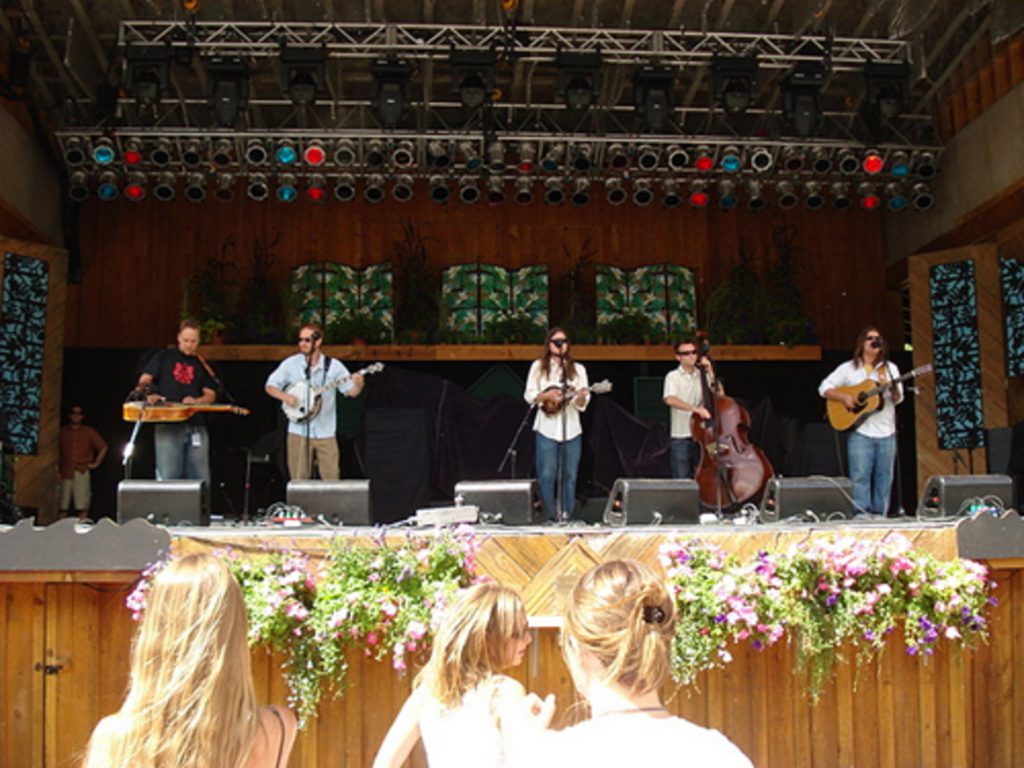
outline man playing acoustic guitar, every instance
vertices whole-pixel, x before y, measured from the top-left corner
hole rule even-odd
[[[857,514],[879,519],[886,517],[890,499],[896,450],[895,405],[903,400],[903,392],[898,367],[887,359],[887,346],[878,329],[868,325],[859,334],[852,359],[841,364],[820,383],[819,394],[827,400],[840,403],[851,415],[861,411],[861,417],[851,422],[855,427],[848,440],[849,473],[853,484],[854,502]],[[869,380],[872,386],[887,383],[874,410],[858,400],[855,392],[845,391],[862,385]]]

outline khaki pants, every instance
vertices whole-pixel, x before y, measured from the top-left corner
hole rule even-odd
[[[336,437],[307,440],[303,437],[289,432],[287,438],[287,452],[289,472],[292,480],[311,479],[312,471],[309,461],[311,453],[319,470],[320,478],[326,480],[340,480],[340,452]]]
[[[77,511],[88,511],[91,503],[91,493],[90,470],[75,471],[73,479],[61,479],[61,495],[59,509],[66,512],[71,509],[72,501]]]

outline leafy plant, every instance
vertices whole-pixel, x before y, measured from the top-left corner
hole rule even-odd
[[[595,275],[594,262],[596,252],[591,239],[588,235],[581,244],[578,252],[574,256],[567,244],[563,243],[563,251],[570,268],[559,278],[558,291],[564,302],[564,310],[561,315],[562,319],[559,324],[568,327],[594,327],[596,315]]]
[[[485,332],[485,341],[493,343],[542,343],[546,333],[546,329],[538,324],[528,315],[521,313],[515,314],[504,314],[487,326]]]
[[[600,324],[597,330],[598,334],[602,341],[613,343],[631,343],[635,344],[659,342],[664,341],[663,332],[655,326],[645,314],[632,310],[627,310],[609,321]]]
[[[229,236],[221,245],[220,256],[207,259],[203,267],[186,282],[182,316],[196,318],[205,329],[218,330],[227,333],[231,332],[237,298],[238,283],[235,277],[236,267],[232,259],[227,258],[227,254],[236,248],[233,236]],[[204,341],[212,340],[204,334]]]
[[[271,343],[284,341],[286,337],[281,288],[273,282],[271,275],[274,264],[273,250],[280,240],[279,230],[269,243],[257,238],[253,241],[248,278],[241,287],[238,303],[238,316],[235,322],[236,334],[240,342]]]
[[[412,223],[404,221],[402,225],[402,237],[393,243],[393,261],[397,268],[395,288],[395,330],[399,339],[417,342],[428,342],[436,339],[440,309],[440,276],[429,260],[426,241]]]
[[[336,343],[345,343],[362,342],[371,344],[386,343],[390,340],[390,330],[384,322],[365,312],[355,312],[357,313],[342,316],[331,322],[326,329],[327,338]]]

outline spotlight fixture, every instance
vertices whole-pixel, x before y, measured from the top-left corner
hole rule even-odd
[[[542,169],[547,172],[554,172],[558,170],[565,157],[566,148],[564,143],[560,142],[556,142],[548,147],[541,162]]]
[[[130,138],[123,141],[122,159],[125,165],[130,167],[139,165],[143,162],[142,145],[138,139]]]
[[[565,194],[562,184],[561,178],[551,177],[546,180],[544,186],[545,186],[544,199],[548,205],[560,205],[564,202]]]
[[[186,178],[184,193],[186,199],[192,202],[199,203],[204,201],[206,196],[206,179],[204,175],[200,173],[191,173]]]
[[[87,155],[85,151],[82,139],[76,136],[66,139],[63,144],[63,152],[65,163],[69,166],[75,167],[81,165],[86,161]]]
[[[891,175],[897,178],[905,178],[909,176],[910,172],[910,165],[908,153],[899,149],[891,154],[889,160],[889,167]]]
[[[432,140],[428,142],[426,147],[428,162],[434,169],[444,169],[450,166],[451,160],[451,155],[447,143],[439,140]]]
[[[913,171],[918,178],[927,180],[934,177],[937,169],[936,165],[936,161],[934,153],[928,151],[924,151],[916,154]]]
[[[215,142],[211,152],[211,162],[219,168],[223,168],[231,164],[233,155],[233,149],[232,142],[228,139],[220,139]]]
[[[415,148],[412,142],[408,140],[400,140],[393,150],[391,156],[393,164],[400,168],[408,168],[415,165]]]
[[[295,175],[290,173],[285,173],[278,176],[278,185],[276,189],[276,197],[278,201],[285,203],[291,203],[298,199],[298,195],[297,180]]]
[[[658,65],[644,65],[638,69],[634,76],[634,96],[636,109],[646,130],[661,131],[666,127],[673,108],[672,90],[677,74],[674,68]]]
[[[172,155],[172,147],[171,143],[168,139],[162,138],[156,141],[154,146],[150,153],[150,160],[155,166],[164,167],[170,164]]]
[[[747,206],[748,210],[755,212],[762,210],[766,205],[766,201],[763,194],[761,181],[757,179],[750,179],[746,182]]]
[[[325,83],[326,81],[325,68],[327,57],[326,46],[306,47],[285,44],[280,49],[280,85],[282,90],[296,106],[305,107],[314,104],[317,98],[326,93]]]
[[[902,186],[897,182],[890,182],[885,185],[886,204],[889,211],[898,212],[905,210],[911,201],[904,192]]]
[[[489,101],[495,89],[497,56],[495,50],[452,50],[449,59],[452,71],[452,91],[459,96],[463,107],[467,109],[478,109]]]
[[[885,160],[877,149],[868,149],[864,154],[861,164],[863,171],[870,175],[876,175],[884,169],[885,165]]]
[[[645,178],[634,179],[632,199],[634,204],[639,207],[644,207],[650,204],[654,198],[654,193],[652,189],[650,180]]]
[[[111,171],[106,171],[100,174],[97,184],[97,196],[103,201],[108,202],[118,198],[120,191],[117,175]]]
[[[168,202],[174,199],[176,192],[176,179],[174,173],[166,172],[158,175],[152,189],[154,198],[162,202]]]
[[[503,142],[499,140],[495,140],[487,147],[488,165],[491,170],[498,171],[503,171],[506,165],[505,156],[505,146]]]
[[[735,146],[731,145],[725,147],[721,152],[719,159],[719,165],[725,172],[734,173],[740,170],[742,166],[742,160],[739,149]]]
[[[515,180],[515,193],[514,198],[516,203],[522,205],[527,205],[533,202],[534,197],[533,192],[533,187],[534,183],[532,178],[526,177],[522,177]]]
[[[151,106],[158,103],[163,92],[167,90],[170,76],[171,53],[170,44],[144,44],[128,43],[124,49],[125,75],[125,86],[128,93],[139,105]]]
[[[442,204],[446,202],[450,198],[451,190],[444,176],[440,175],[435,175],[430,177],[428,182],[430,191],[430,197],[435,203]]]
[[[782,160],[782,167],[788,173],[798,173],[804,169],[805,155],[803,148],[793,146],[789,146],[783,151]]]
[[[537,149],[536,144],[529,142],[523,142],[518,145],[518,150],[519,160],[517,164],[517,169],[520,174],[530,174],[534,169],[537,156]]]
[[[371,204],[376,204],[381,202],[385,198],[384,185],[384,177],[379,174],[371,174],[366,178],[363,196],[365,201]]]
[[[488,178],[487,183],[487,200],[489,204],[494,205],[504,204],[505,198],[504,179],[499,175],[495,175]]]
[[[811,168],[814,174],[822,176],[828,175],[832,170],[833,165],[831,153],[829,149],[824,147],[819,147],[812,151]]]
[[[784,210],[788,210],[794,208],[799,201],[793,185],[790,181],[780,181],[775,184],[776,196],[776,201],[779,207]]]
[[[400,174],[396,179],[392,188],[392,196],[395,201],[402,203],[406,203],[412,200],[414,189],[414,182],[412,176],[407,174]]]
[[[860,207],[865,210],[873,210],[878,209],[881,205],[882,201],[874,185],[868,182],[863,182],[858,187],[858,193],[860,197]]]
[[[790,70],[781,83],[782,99],[782,109],[785,119],[791,124],[797,137],[808,137],[813,134],[821,118],[820,91],[824,81],[825,71],[824,63],[817,61],[800,61]]]
[[[269,158],[269,153],[266,145],[261,139],[252,139],[247,142],[244,156],[248,165],[255,166],[264,165]]]
[[[927,184],[919,183],[913,185],[911,192],[912,201],[913,205],[916,210],[927,210],[934,206],[934,198]]]
[[[695,167],[698,172],[705,173],[710,172],[715,167],[715,160],[710,148],[702,145],[696,148],[696,156],[694,162]]]
[[[871,128],[879,128],[882,120],[892,120],[905,110],[909,101],[909,80],[910,70],[908,62],[884,62],[872,61],[867,63],[864,72],[866,90],[864,106],[865,110],[865,118]]]
[[[854,153],[850,150],[844,150],[839,153],[838,167],[840,172],[845,175],[852,175],[857,173],[860,168],[860,161]]]
[[[735,209],[739,201],[736,190],[736,183],[731,179],[723,178],[718,181],[717,187],[718,197],[718,204],[720,209],[728,211]]]
[[[651,171],[657,168],[660,160],[659,150],[652,145],[644,144],[639,147],[637,151],[637,164],[640,169],[646,171]]]
[[[335,144],[334,155],[334,162],[337,166],[342,167],[353,165],[357,159],[357,151],[354,143],[348,139],[342,139]]]
[[[477,170],[483,163],[476,146],[472,141],[461,141],[459,144],[459,151],[462,158],[465,169],[470,171]]]
[[[571,202],[575,205],[580,207],[587,205],[591,202],[590,187],[591,181],[585,177],[578,177],[572,181],[572,189]]]
[[[123,191],[126,199],[133,202],[138,202],[143,200],[146,195],[145,176],[137,172],[133,172],[127,176]]]
[[[682,202],[682,198],[679,187],[679,182],[673,178],[669,178],[662,181],[661,186],[662,193],[661,198],[662,207],[666,209],[674,209],[680,206]]]
[[[102,137],[94,141],[92,148],[92,157],[95,164],[102,166],[111,165],[116,157],[116,152],[110,138]]]
[[[480,199],[481,194],[476,177],[467,175],[460,178],[459,183],[459,197],[460,201],[466,204],[474,204]]]
[[[216,184],[214,192],[215,199],[220,202],[230,202],[234,200],[235,196],[235,177],[229,173],[218,173],[215,179]]]
[[[247,181],[246,190],[247,197],[254,201],[261,202],[266,200],[269,196],[269,186],[267,178],[264,174],[258,173],[249,176]]]
[[[70,175],[68,182],[68,195],[70,199],[76,202],[83,202],[89,195],[88,179],[87,174],[83,171],[76,171]]]
[[[807,209],[814,211],[819,210],[823,207],[825,200],[821,188],[821,184],[816,181],[808,181],[803,185],[804,195],[804,204]]]
[[[356,182],[354,177],[350,174],[342,174],[335,180],[334,193],[335,199],[341,202],[349,202],[355,199],[356,193]]]
[[[616,206],[620,205],[625,202],[628,197],[621,178],[609,178],[604,183],[606,201],[609,205]]]
[[[592,146],[588,144],[577,144],[574,148],[573,166],[578,171],[584,173],[588,172],[592,166],[591,156],[592,154]]]
[[[313,203],[320,203],[327,199],[328,193],[326,185],[326,179],[322,174],[316,173],[306,177],[305,195],[307,200]]]
[[[224,128],[233,127],[237,120],[239,113],[247,107],[249,91],[249,74],[245,61],[239,56],[214,56],[206,59],[206,67],[208,75],[208,103],[213,112],[217,125]]]
[[[774,158],[771,152],[765,147],[757,147],[750,153],[749,160],[749,165],[755,172],[762,173],[766,172],[772,168],[774,164]]]
[[[371,103],[382,126],[389,129],[397,127],[408,107],[408,83],[413,69],[407,60],[394,58],[378,58],[371,66],[373,81],[371,88]]]
[[[606,160],[606,165],[613,170],[622,171],[629,167],[629,160],[624,147],[621,143],[613,143],[608,146],[605,154]]]
[[[286,166],[294,165],[298,159],[298,153],[294,143],[290,140],[285,139],[279,142],[275,151],[275,159],[278,164]]]
[[[689,154],[685,149],[678,145],[670,145],[667,149],[665,153],[667,165],[671,170],[680,171],[686,169],[689,164]]]
[[[849,183],[845,182],[833,182],[830,186],[830,191],[832,198],[832,206],[834,210],[841,211],[846,210],[852,206],[852,199],[849,192]]]
[[[364,157],[366,165],[375,168],[384,165],[385,161],[385,145],[381,140],[373,139],[368,142]]]
[[[699,209],[706,208],[709,202],[710,197],[707,191],[707,182],[701,179],[695,179],[689,182],[688,193],[688,201],[691,207]]]
[[[599,51],[593,52],[576,52],[558,51],[555,60],[557,74],[556,85],[556,92],[559,99],[563,100],[570,110],[582,112],[591,106],[600,90],[602,57]]]
[[[716,103],[730,114],[738,114],[746,111],[753,102],[756,96],[758,61],[756,57],[732,57],[715,55],[712,60],[712,90]]]
[[[201,143],[197,140],[193,139],[186,142],[182,155],[182,161],[185,166],[189,168],[197,168],[202,164],[204,155]]]
[[[308,140],[303,151],[303,160],[306,165],[313,167],[318,167],[324,164],[327,158],[327,154],[322,142],[317,139]]]

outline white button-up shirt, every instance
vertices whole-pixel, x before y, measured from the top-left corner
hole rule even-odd
[[[895,407],[892,401],[892,390],[887,386],[882,393],[882,407],[870,415],[854,430],[867,437],[882,438],[895,434]],[[841,387],[858,385],[869,379],[876,383],[881,383],[877,369],[870,370],[865,365],[855,366],[852,360],[840,365],[822,381],[819,387],[819,393],[823,398],[828,390]],[[894,363],[888,362],[887,366],[888,372],[887,381],[891,382],[900,376],[899,371]],[[897,384],[899,395],[902,399],[903,391],[902,384]]]
[[[589,391],[583,407],[577,407],[574,397],[562,410],[554,414],[548,414],[539,406],[534,422],[533,429],[548,438],[559,442],[572,440],[583,432],[579,415],[589,403]],[[562,387],[562,366],[560,361],[556,359],[551,360],[551,368],[547,376],[542,376],[541,361],[538,359],[533,362],[528,374],[524,395],[524,399],[531,404],[535,402],[540,393],[551,387]],[[589,386],[586,369],[580,362],[574,362],[575,375],[565,383],[569,388],[578,390]],[[564,412],[564,439],[563,436],[563,410]]]
[[[336,393],[338,389],[346,393],[353,385],[350,380],[339,387],[326,390],[322,395],[321,409],[317,415],[307,423],[288,422],[288,432],[305,437],[308,429],[308,436],[313,439],[331,438],[336,435],[337,418]],[[266,385],[275,387],[285,392],[294,382],[306,379],[306,358],[301,352],[284,359],[266,380]],[[325,356],[321,353],[318,360],[310,372],[309,383],[316,388],[331,383],[349,374],[347,367],[336,359],[330,357],[330,363],[325,376],[324,367]]]

